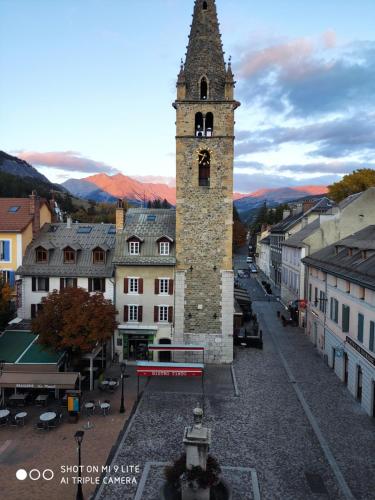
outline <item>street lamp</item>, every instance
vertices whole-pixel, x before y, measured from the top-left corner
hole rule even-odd
[[[121,398],[120,413],[125,413],[124,396],[124,382],[126,367],[126,362],[123,361],[120,365],[121,371],[121,377],[122,385],[121,394]]]
[[[84,432],[85,431],[77,431],[74,436],[76,441],[78,445],[78,486],[77,491],[76,500],[84,500],[82,488],[82,484],[81,479],[82,481],[81,464],[81,445],[83,440]]]

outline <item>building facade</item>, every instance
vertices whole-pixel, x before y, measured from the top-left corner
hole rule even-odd
[[[270,261],[271,257],[270,244],[270,238],[271,237],[267,236],[260,240],[257,246],[258,250],[258,254],[257,263],[259,268],[265,275],[268,279],[270,276]]]
[[[47,296],[52,290],[60,290],[67,287],[83,288],[91,292],[102,292],[105,298],[113,301],[114,293],[114,276],[113,259],[115,244],[115,226],[111,224],[86,224],[72,223],[69,218],[67,223],[45,224],[40,232],[28,246],[21,266],[16,273],[21,277],[20,286],[22,291],[18,306],[18,317],[24,319],[34,318],[41,307],[42,298]]]
[[[330,366],[369,415],[375,417],[375,243],[375,226],[368,227],[313,254],[303,260],[308,270],[308,300],[307,333],[324,356]]]
[[[115,258],[116,296],[115,301],[118,314],[118,329],[116,333],[116,351],[120,359],[125,359],[131,361],[147,359],[147,345],[154,343],[170,344],[173,335],[174,313],[175,247],[175,209],[129,209],[126,214],[120,201],[117,211],[116,229],[117,229]],[[165,353],[157,355],[163,359]]]
[[[234,80],[230,62],[225,64],[215,0],[196,0],[185,63],[181,65],[177,86],[177,98],[173,105],[176,110],[176,187],[177,191],[176,214],[176,276],[175,325],[174,340],[179,343],[199,343],[207,346],[207,362],[230,363],[233,358],[233,306],[234,280],[232,262],[234,124],[234,113],[239,104],[234,98]]]
[[[326,198],[323,198],[313,210],[315,214],[320,209],[319,217],[304,227],[282,243],[282,271],[281,298],[286,303],[299,301],[297,305],[299,310],[299,323],[303,328],[306,324],[305,298],[307,298],[306,275],[306,270],[301,260],[305,257],[336,241],[345,237],[371,224],[375,224],[375,213],[373,209],[375,205],[375,188],[370,188],[364,192],[348,197],[336,206]]]
[[[12,286],[15,284],[16,272],[17,268],[22,265],[22,259],[25,253],[27,246],[37,234],[41,227],[46,223],[51,223],[53,215],[48,203],[44,200],[40,199],[35,192],[28,198],[0,198],[0,277]]]

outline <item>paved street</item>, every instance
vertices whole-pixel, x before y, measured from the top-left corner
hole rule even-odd
[[[235,500],[257,499],[255,488],[245,471],[256,469],[261,498],[273,500],[337,499],[352,498],[363,500],[375,499],[375,445],[374,440],[375,422],[367,416],[329,368],[325,366],[313,346],[298,328],[282,327],[276,315],[279,305],[274,299],[269,303],[254,275],[241,283],[249,290],[264,333],[264,351],[242,348],[237,349],[234,365],[240,395],[236,398],[228,367],[212,367],[207,371],[208,384],[205,421],[212,430],[212,454],[219,459],[221,466],[236,468],[224,471],[224,475],[233,487]],[[200,399],[199,383],[174,380],[171,386],[167,380],[154,381],[148,387],[115,458],[113,464],[139,465],[142,476],[137,485],[116,484],[102,488],[97,496],[100,500],[119,499],[156,500],[163,480],[163,464],[177,458],[182,450],[182,436],[184,427],[192,422],[191,411]],[[236,262],[242,268],[244,257],[240,257]]]

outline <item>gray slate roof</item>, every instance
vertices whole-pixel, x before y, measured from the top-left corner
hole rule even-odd
[[[334,203],[326,197],[322,197],[324,198],[319,199],[315,205],[310,209],[305,212],[302,212],[289,216],[271,228],[271,233],[284,233],[289,230],[292,226],[310,213],[318,212],[319,213],[324,213],[331,209],[334,205]]]
[[[124,232],[117,234],[114,263],[122,265],[157,265],[164,266],[175,265],[176,261],[175,252],[176,222],[176,213],[174,209],[158,209],[130,208],[126,215]],[[170,246],[170,256],[159,256],[158,240],[164,236],[173,240]],[[131,236],[136,236],[142,240],[140,251],[140,255],[129,255],[128,240]]]
[[[303,248],[305,245],[304,240],[309,236],[315,232],[320,226],[320,221],[321,220],[317,219],[290,237],[281,244],[284,246],[299,248]]]
[[[335,276],[343,278],[360,285],[375,290],[375,225],[371,225],[362,230],[339,241],[301,260],[306,264],[315,267]],[[367,250],[367,255],[365,259],[361,250]],[[351,256],[348,249],[352,249],[352,254]]]
[[[72,223],[71,229],[64,223],[45,224],[37,237],[28,245],[22,264],[17,273],[24,276],[77,277],[112,277],[114,273],[113,259],[115,244],[115,226],[111,224]],[[63,249],[69,247],[77,250],[77,259],[75,264],[64,264]],[[98,247],[102,248],[106,253],[106,264],[93,264],[92,251]],[[49,263],[36,263],[36,250],[39,246],[49,250]],[[78,230],[84,228],[92,227],[91,232],[87,233],[79,233]]]

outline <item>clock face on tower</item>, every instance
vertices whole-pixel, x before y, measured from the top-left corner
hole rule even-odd
[[[212,151],[204,150],[197,150],[197,158],[199,166],[204,167],[209,167],[211,162],[211,159]]]

